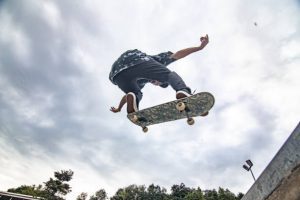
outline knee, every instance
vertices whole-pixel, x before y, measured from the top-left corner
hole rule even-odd
[[[171,71],[168,75],[168,79],[170,80],[171,78],[171,80],[175,78],[178,78],[179,76],[175,71]]]
[[[173,71],[169,73],[168,76],[168,81],[171,85],[173,83],[182,81],[182,78],[175,72]]]
[[[137,103],[138,102],[140,102],[143,96],[142,92],[138,91],[139,92],[130,92],[126,94],[133,93],[135,95]]]

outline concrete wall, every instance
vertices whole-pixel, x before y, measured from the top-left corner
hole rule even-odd
[[[272,194],[281,193],[285,193],[285,199],[281,200],[300,200],[300,184],[299,179],[292,179],[293,174],[298,178],[298,174],[292,172],[297,172],[300,165],[300,122],[292,133],[276,155],[260,176],[241,200],[263,200],[268,198],[268,200],[273,200]],[[291,187],[282,187],[281,184],[288,184],[294,187],[293,192],[290,196],[287,194],[289,191],[283,189]],[[294,183],[289,183],[289,180],[294,180]]]

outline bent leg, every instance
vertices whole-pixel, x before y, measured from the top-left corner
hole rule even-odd
[[[186,85],[182,78],[175,72],[173,71],[174,72],[170,72],[170,74],[168,76],[168,82],[175,91],[179,91],[181,90],[185,91],[189,93],[191,93],[191,89],[188,87]]]
[[[137,66],[131,70],[133,75],[140,78],[143,78],[151,80],[156,80],[162,83],[166,83],[170,84],[172,88],[176,91],[184,90],[185,91],[189,93],[191,93],[191,92],[190,88],[186,86],[185,82],[182,79],[176,72],[172,72],[167,68],[163,65],[157,62],[153,61],[148,61],[150,62],[143,63]]]
[[[130,104],[128,107],[128,102],[135,102],[137,107],[138,108],[139,103],[142,98],[142,94],[141,89],[137,83],[137,79],[143,79],[156,80],[162,83],[169,83],[173,89],[177,92],[179,91],[185,93],[187,97],[191,92],[190,88],[186,86],[186,85],[180,76],[176,72],[172,72],[167,68],[163,65],[155,61],[149,61],[135,66],[123,71],[117,76],[115,77],[115,81],[121,90],[128,94],[127,102],[127,108],[128,112],[133,110]],[[134,98],[130,92],[134,94],[136,98],[134,101]],[[177,99],[179,94],[176,94]],[[182,98],[181,96],[178,98]]]
[[[127,77],[125,73],[123,74],[121,74],[117,77],[116,77],[115,81],[120,89],[125,93],[127,94],[127,99],[126,97],[127,103],[127,111],[128,113],[132,112],[137,111],[139,107],[139,103],[141,100],[143,96],[143,95],[135,79],[128,79],[131,77]]]

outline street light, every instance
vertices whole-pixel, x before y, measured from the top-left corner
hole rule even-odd
[[[243,167],[246,171],[250,171],[255,182],[255,180],[256,180],[253,173],[251,169],[253,165],[253,164],[250,159],[245,161],[247,162],[245,163],[248,165],[243,165]]]
[[[253,165],[254,164],[250,161],[252,160],[246,160],[246,162],[250,167],[250,169]]]

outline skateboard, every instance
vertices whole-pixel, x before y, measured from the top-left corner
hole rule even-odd
[[[135,112],[127,114],[127,117],[130,121],[139,126],[142,127],[143,131],[146,132],[148,131],[147,125],[148,126],[165,122],[177,120],[186,118],[189,125],[193,125],[195,121],[194,121],[193,117],[201,116],[209,111],[213,106],[215,101],[213,95],[207,92],[201,92],[190,96],[169,102],[151,107]]]

